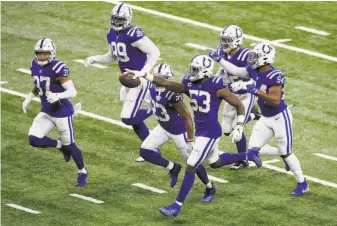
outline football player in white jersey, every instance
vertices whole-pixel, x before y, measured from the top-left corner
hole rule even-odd
[[[111,12],[111,26],[107,35],[107,39],[109,46],[109,51],[103,55],[97,55],[88,57],[85,61],[85,66],[87,67],[91,66],[95,63],[111,63],[117,61],[122,74],[126,68],[133,70],[137,70],[140,75],[148,73],[155,65],[160,55],[160,52],[156,45],[147,37],[139,27],[131,25],[132,17],[132,9],[123,3],[114,6]],[[121,118],[124,123],[133,127],[133,129],[139,138],[143,141],[149,134],[149,130],[143,121],[153,114],[149,89],[151,89],[151,85],[146,80],[142,80],[141,85],[135,88],[129,88],[122,86],[120,92],[120,98],[123,103],[123,109],[121,113]],[[143,158],[138,158],[137,161],[143,161]]]
[[[228,25],[220,32],[220,44],[215,51],[209,51],[209,56],[214,60],[218,62],[223,61],[228,61],[239,67],[245,67],[247,63],[247,57],[250,49],[242,47],[243,37],[243,32],[241,28],[236,25]],[[249,93],[244,89],[245,85],[255,83],[251,78],[241,78],[235,75],[229,73],[222,68],[220,68],[216,75],[218,76],[222,76],[229,87],[232,93],[236,95],[242,102],[245,107],[245,124],[256,117],[258,119],[259,115],[255,107],[254,109],[255,96]],[[236,110],[234,107],[227,103],[225,103],[223,111],[222,128],[223,134],[228,137],[237,123]],[[247,151],[247,142],[244,133],[242,139],[236,143],[238,153],[243,153]],[[248,161],[239,161],[233,165],[232,169],[243,169],[248,167],[249,165]],[[255,112],[252,114],[252,109]]]

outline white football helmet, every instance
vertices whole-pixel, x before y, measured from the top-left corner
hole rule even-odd
[[[153,69],[153,75],[157,76],[162,77],[169,80],[173,80],[174,76],[174,74],[173,70],[170,65],[169,65],[165,63],[162,63],[158,65]],[[157,90],[165,90],[165,87],[157,87]]]
[[[231,51],[231,50],[241,46],[243,41],[243,32],[241,28],[236,25],[229,25],[224,28],[220,34],[220,44],[223,48],[224,52],[227,53]]]
[[[124,29],[130,25],[131,24],[132,16],[133,15],[132,12],[131,8],[127,6],[123,3],[120,4],[115,6],[112,10],[110,15],[111,25],[112,28],[117,31],[120,31]]]
[[[276,54],[276,50],[275,49],[271,44],[267,43],[259,43],[257,44],[256,44],[248,55],[248,60],[247,58],[248,64],[248,66],[252,68],[253,69],[255,69],[262,66],[267,64],[271,64],[274,62]]]
[[[34,48],[35,60],[40,66],[44,66],[51,62],[55,57],[56,55],[56,47],[54,43],[51,39],[47,38],[41,38],[36,44]],[[42,59],[44,60],[39,59],[38,53],[50,53],[49,57],[46,59]]]
[[[189,80],[193,82],[204,78],[213,76],[214,62],[209,56],[205,55],[198,55],[194,57],[193,57],[189,65],[190,65]]]

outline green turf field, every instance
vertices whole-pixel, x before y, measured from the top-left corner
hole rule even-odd
[[[132,131],[107,122],[80,115],[74,119],[76,142],[83,151],[84,159],[89,171],[89,179],[86,187],[74,188],[77,172],[74,162],[65,163],[59,151],[52,149],[38,149],[28,146],[27,133],[33,119],[39,111],[39,103],[32,102],[26,115],[21,111],[23,98],[2,92],[1,96],[1,150],[2,168],[1,225],[142,225],[146,226],[177,225],[336,225],[337,188],[326,186],[310,181],[310,192],[303,197],[295,198],[288,196],[295,186],[294,177],[270,169],[253,167],[245,171],[233,172],[227,167],[217,170],[209,169],[209,174],[230,181],[225,184],[214,182],[218,192],[213,202],[206,205],[200,203],[204,188],[198,180],[177,219],[169,219],[159,214],[158,209],[169,204],[175,199],[179,186],[173,189],[169,188],[169,178],[167,171],[147,163],[143,164],[136,163],[140,142]],[[68,64],[70,75],[79,93],[72,103],[81,101],[83,110],[118,120],[122,106],[119,100],[119,68],[115,65],[109,65],[106,69],[88,68],[72,60],[84,59],[88,56],[105,53],[108,47],[106,35],[110,23],[109,14],[113,4],[102,2],[1,2],[1,81],[8,81],[1,87],[28,94],[32,87],[32,78],[28,75],[15,70],[19,68],[29,69],[35,43],[40,37],[50,37],[57,45],[57,57]],[[244,33],[269,40],[292,39],[284,44],[336,57],[337,7],[336,2],[271,2],[245,3],[231,2],[136,2],[132,4],[221,27],[232,23],[242,27]],[[287,81],[285,89],[287,103],[300,103],[297,107],[292,109],[294,118],[294,151],[300,160],[304,174],[337,184],[337,162],[317,157],[313,153],[337,156],[337,136],[336,62],[282,48],[277,48],[277,56],[275,66],[285,70]],[[218,42],[218,31],[212,30],[134,10],[133,23],[141,27],[144,31],[159,47],[163,61],[173,65],[178,81],[188,69],[188,63],[192,55],[203,52],[184,45],[188,42],[215,48]],[[162,148],[164,156],[180,162],[180,155],[171,143]],[[294,26],[305,26],[329,32],[330,36],[322,36],[298,30]],[[141,183],[168,191],[168,194],[160,194],[132,186],[133,183]],[[100,205],[69,196],[72,192],[105,201]],[[36,215],[8,207],[7,203],[14,203],[42,212]],[[235,145],[225,138],[220,143],[221,151],[236,152]],[[155,126],[156,120],[152,118],[146,122],[151,127]],[[246,135],[250,134],[253,122],[246,126]],[[282,168],[284,164],[280,161],[271,165]],[[254,41],[244,40],[244,45],[248,47]],[[54,131],[51,136],[58,137]]]

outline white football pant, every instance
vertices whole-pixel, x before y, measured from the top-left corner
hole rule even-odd
[[[62,118],[58,118],[52,117],[47,114],[43,112],[40,112],[34,119],[32,125],[29,130],[29,135],[36,136],[34,137],[42,138],[47,134],[53,129],[56,127],[59,133],[59,137],[63,145],[70,145],[70,144],[75,142],[74,138],[73,121],[72,116]]]

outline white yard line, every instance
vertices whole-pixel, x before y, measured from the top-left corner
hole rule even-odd
[[[219,27],[204,23],[189,19],[172,15],[170,14],[164,13],[149,9],[134,5],[130,4],[125,4],[127,5],[131,8],[135,10],[161,17],[181,22],[191,24],[196,26],[205,28],[221,32],[224,29],[221,27]],[[302,53],[308,55],[317,57],[325,59],[332,61],[337,62],[337,57],[331,56],[316,52],[296,47],[292,46],[289,46],[282,43],[274,43],[274,46],[286,49],[292,51]],[[250,40],[257,42],[270,42],[269,40],[250,35],[246,34],[244,34],[244,38]],[[111,0],[103,0],[106,2],[114,4],[118,4],[122,2],[120,2]],[[216,36],[215,39],[216,41]]]
[[[98,68],[102,69],[106,68],[106,66],[99,64],[96,63],[92,64],[92,66]],[[76,59],[78,60],[72,60],[75,62],[79,63],[84,64],[84,60],[80,59]]]
[[[279,162],[281,160],[275,159],[270,160],[262,161],[263,167],[265,163],[266,164],[267,164]],[[255,167],[256,165],[254,162],[250,161],[249,160],[249,165],[250,163],[249,167]]]
[[[135,184],[131,184],[134,186],[145,189],[145,190],[149,190],[153,192],[163,194],[163,193],[167,193],[167,191],[159,189],[149,186],[146,185],[141,183],[133,183]]]
[[[131,129],[131,127],[126,125],[123,123],[119,121],[104,117],[90,112],[86,112],[82,110],[78,112],[80,113],[79,114],[85,115],[89,117],[108,122],[113,124],[118,125],[125,128]],[[337,184],[334,184],[334,183],[322,180],[308,176],[306,176],[308,180],[310,180],[318,183],[336,188],[337,188]],[[17,96],[26,98],[25,97],[28,95],[19,92],[4,88],[0,87],[0,91],[3,92]],[[292,173],[285,170],[285,169],[273,166],[266,164],[263,161],[263,167],[274,170],[279,172],[286,173],[292,175]],[[38,98],[34,98],[34,100],[39,102],[40,101]],[[272,161],[276,161],[274,160],[269,160]]]
[[[335,161],[337,161],[337,157],[330,156],[325,154],[319,153],[314,153],[314,155],[327,159]]]
[[[88,201],[92,202],[96,204],[102,204],[105,202],[94,198],[82,195],[76,194],[69,194],[70,196],[82,199]]]
[[[311,181],[327,186],[335,188],[337,188],[337,184],[327,181],[323,180],[313,177],[305,175],[304,176],[307,180]],[[291,171],[287,171],[283,168],[278,167],[267,164],[263,164],[263,167],[266,168],[283,173],[285,173],[290,175],[294,175]]]
[[[6,81],[0,81],[0,83],[1,85],[9,83]]]
[[[280,39],[276,40],[270,41],[271,44],[278,43],[282,43],[292,41],[292,39]],[[253,43],[251,44],[250,45],[250,46],[254,46],[258,43]]]
[[[330,33],[323,31],[311,28],[310,28],[303,26],[296,26],[295,28],[300,30],[316,34],[325,36],[330,35]]]
[[[35,214],[39,214],[42,212],[34,210],[33,210],[29,208],[24,207],[16,204],[6,204],[7,206],[17,209],[30,213]]]
[[[198,44],[192,43],[185,43],[185,45],[192,48],[199,49],[205,51],[208,49],[210,49],[214,51],[214,49],[209,47],[203,46]]]
[[[221,183],[228,183],[229,181],[219,178],[215,177],[211,175],[208,175],[209,180]]]
[[[30,74],[31,74],[31,71],[27,69],[21,68],[15,70],[21,72],[23,73]]]

